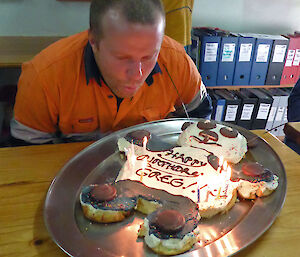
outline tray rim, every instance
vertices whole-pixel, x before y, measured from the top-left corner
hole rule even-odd
[[[111,140],[111,138],[118,138],[124,136],[129,132],[149,126],[159,126],[163,123],[174,122],[187,122],[189,121],[196,122],[203,119],[191,118],[190,119],[184,118],[173,118],[169,119],[166,119],[143,123],[111,133],[111,134],[102,138],[86,147],[70,159],[59,171],[52,181],[49,187],[44,204],[44,209],[43,213],[45,226],[52,239],[64,253],[70,256],[85,256],[83,255],[73,255],[66,250],[61,243],[57,241],[49,225],[47,218],[47,205],[53,189],[58,181],[60,180],[64,173],[73,162],[79,158],[80,158],[88,153],[100,144],[102,144],[107,141]],[[272,225],[282,209],[285,202],[287,189],[287,182],[285,168],[279,156],[271,147],[266,140],[254,134],[250,131],[231,123],[217,121],[217,123],[237,128],[245,137],[245,133],[258,138],[267,146],[269,150],[279,163],[283,178],[282,188],[280,205],[277,208],[275,213],[264,228],[253,236],[251,240],[234,252],[224,253],[227,255],[217,255],[220,256],[230,256],[239,252],[254,242],[266,232]],[[219,239],[204,247],[202,249],[209,247],[211,251],[215,252],[218,247],[215,245],[218,240],[222,244],[231,237],[233,233],[238,233],[237,227],[242,228],[244,223],[248,220],[243,219],[241,223]],[[196,249],[179,255],[184,257],[207,256],[201,249]],[[259,198],[255,202],[254,206],[263,200]],[[172,131],[173,132],[168,134],[176,134],[181,131],[176,132]],[[163,133],[156,136],[161,136],[169,133]],[[250,215],[253,210],[250,210],[248,216]],[[115,255],[106,255],[110,257]]]

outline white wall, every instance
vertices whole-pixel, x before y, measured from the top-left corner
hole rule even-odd
[[[54,35],[61,36],[73,34],[88,28],[89,2],[61,2],[54,0],[0,0],[0,35],[12,35],[10,36],[19,35],[29,36],[42,35]]]
[[[292,33],[296,30],[300,30],[300,0],[195,0],[193,18],[193,26],[211,26],[229,30],[235,32],[250,32],[274,34],[283,34]]]
[[[300,30],[300,0],[194,0],[193,26],[212,26],[230,30],[236,32],[251,32],[275,34],[283,34],[292,33],[296,30]],[[88,28],[88,22],[89,2],[61,2],[54,0],[0,0],[0,36],[8,35],[12,36],[17,35],[31,36],[38,35],[57,35],[61,36],[68,35],[81,31]]]

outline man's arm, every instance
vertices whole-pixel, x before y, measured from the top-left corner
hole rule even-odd
[[[186,108],[186,110],[190,118],[198,118],[209,119],[210,116],[212,112],[212,102],[210,97],[208,93],[207,93],[202,97],[201,98],[199,94],[196,95],[192,102],[183,106],[179,107],[177,107],[176,111],[169,114],[167,118],[182,118],[187,117],[184,108]]]
[[[40,131],[29,127],[24,125],[13,118],[10,123],[11,135],[12,136],[11,140],[10,140],[13,145],[23,145],[38,144],[53,143],[56,136],[54,133],[49,133]]]
[[[288,117],[288,121],[291,122],[296,121],[300,121],[300,78],[299,78],[292,91],[288,99],[288,113],[287,111]]]
[[[18,83],[18,87],[14,109],[14,115],[11,121],[11,136],[19,142],[24,141],[29,144],[42,144],[52,142],[56,137],[56,127],[58,112],[54,106],[56,106],[55,101],[55,95],[51,92],[47,91],[45,79],[41,79],[41,75],[36,70],[33,63],[29,62],[22,65],[22,72]]]
[[[202,81],[201,82],[200,90],[198,92],[194,97],[190,103],[186,104],[184,104],[181,100],[181,106],[176,107],[176,111],[171,113],[168,117],[169,118],[173,117],[174,118],[180,118],[187,117],[184,108],[186,108],[186,110],[190,118],[201,118],[208,119],[210,116],[212,112],[212,102],[210,97]]]

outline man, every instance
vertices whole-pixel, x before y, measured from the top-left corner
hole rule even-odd
[[[99,139],[105,134],[140,123],[157,120],[172,116],[178,117],[183,116],[182,103],[186,104],[188,111],[192,111],[199,117],[205,117],[211,113],[211,106],[197,69],[180,44],[164,35],[165,19],[164,10],[159,0],[95,0],[91,2],[90,13],[90,30],[86,31],[61,40],[48,47],[33,59],[22,66],[22,73],[19,80],[13,119],[11,123],[11,132],[13,137],[31,144]]]
[[[289,122],[300,122],[300,77],[294,86],[288,99],[288,107],[287,111],[288,119]]]
[[[294,86],[289,96],[288,101],[287,114],[288,122],[300,122],[300,77]],[[300,146],[295,141],[297,140],[294,138],[292,139],[288,137],[285,137],[285,143],[292,149],[300,155]]]

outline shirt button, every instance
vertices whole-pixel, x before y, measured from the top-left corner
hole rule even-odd
[[[113,95],[108,95],[108,98],[111,98],[109,99],[113,98]]]

